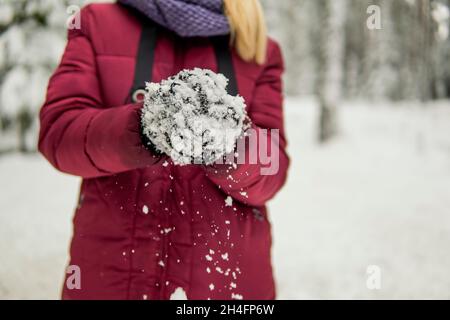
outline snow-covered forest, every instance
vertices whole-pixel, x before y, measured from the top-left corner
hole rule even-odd
[[[284,1],[264,0],[270,29],[272,33],[283,45],[287,68],[286,81],[286,90],[289,95],[316,95],[321,106],[319,141],[325,141],[337,130],[335,115],[339,106],[346,100],[362,99],[373,102],[386,101],[414,100],[427,101],[438,99],[446,99],[450,97],[450,66],[447,62],[450,50],[449,31],[449,2],[445,0],[318,0],[288,0]]]
[[[447,253],[450,240],[450,31],[450,0],[263,0],[270,35],[280,42],[286,63],[285,84],[286,99],[285,114],[288,143],[292,163],[287,185],[270,205],[274,236],[274,261],[279,299],[321,298],[328,299],[353,298],[450,298],[450,260]],[[71,0],[0,0],[0,193],[0,292],[0,298],[58,298],[71,232],[70,220],[76,200],[79,179],[58,173],[36,153],[39,109],[44,99],[48,78],[58,62],[65,45],[67,20],[72,12],[69,7],[95,1]],[[372,264],[382,269],[382,287],[372,291],[366,286],[367,268]]]
[[[417,99],[422,100],[445,98],[450,97],[450,67],[447,62],[449,53],[448,29],[449,21],[448,0],[342,0],[335,1],[319,0],[288,0],[284,1],[264,0],[271,32],[283,45],[288,68],[287,81],[287,92],[292,95],[317,93],[322,71],[329,76],[333,85],[339,88],[342,97],[347,99],[362,98],[392,100]]]
[[[37,114],[45,96],[45,91],[49,76],[59,60],[65,44],[65,25],[68,18],[67,11],[69,1],[53,0],[40,1],[10,0],[1,0],[0,5],[0,129],[1,133],[0,152],[15,151],[31,151],[36,149],[37,119]]]

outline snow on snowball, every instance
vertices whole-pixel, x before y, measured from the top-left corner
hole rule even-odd
[[[234,151],[237,139],[243,135],[249,121],[245,108],[244,99],[240,96],[232,96],[227,93],[226,88],[228,80],[225,76],[206,69],[196,68],[192,70],[183,70],[176,75],[157,83],[147,83],[144,105],[141,120],[143,133],[153,145],[157,152],[164,153],[170,156],[175,164],[179,165],[194,164],[211,164]]]

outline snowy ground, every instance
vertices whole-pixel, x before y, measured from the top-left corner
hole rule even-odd
[[[443,103],[427,107],[407,106],[386,107],[381,105],[369,108],[356,103],[342,108],[340,116],[341,135],[334,141],[321,147],[315,144],[316,109],[311,99],[288,100],[286,116],[292,166],[287,186],[270,205],[274,231],[274,261],[280,299],[403,298],[450,298],[450,254],[450,108]],[[0,298],[33,298],[56,299],[59,295],[71,230],[71,217],[77,194],[79,179],[55,172],[40,156],[9,155],[0,158]],[[381,267],[381,290],[369,290],[366,286],[366,269],[370,264]]]

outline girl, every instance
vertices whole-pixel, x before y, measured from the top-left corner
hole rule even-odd
[[[288,166],[282,116],[282,83],[283,62],[279,46],[267,36],[259,0],[123,0],[113,4],[91,4],[80,12],[80,28],[69,29],[67,46],[61,62],[49,82],[47,98],[40,114],[41,128],[38,148],[52,165],[63,172],[82,177],[79,202],[75,213],[70,265],[80,267],[80,286],[64,285],[62,299],[163,299],[176,298],[201,299],[275,299],[275,290],[271,262],[271,233],[265,204],[284,185]],[[159,82],[183,70],[197,67],[224,73],[230,78],[230,84],[246,101],[248,114],[255,130],[279,129],[279,139],[274,140],[279,156],[277,174],[261,175],[262,163],[245,163],[232,167],[225,165],[204,166],[200,165],[175,166],[168,156],[162,158],[143,146],[140,122],[142,103],[139,97],[145,81]]]

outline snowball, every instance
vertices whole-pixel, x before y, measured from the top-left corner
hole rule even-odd
[[[232,96],[227,94],[226,87],[229,80],[221,74],[217,74],[210,70],[196,68],[192,70],[184,70],[176,75],[158,83],[147,83],[145,100],[142,115],[142,125],[143,131],[158,152],[168,154],[176,165],[193,164],[211,164],[234,151],[237,139],[244,134],[248,120],[246,112],[244,99],[240,96]]]

